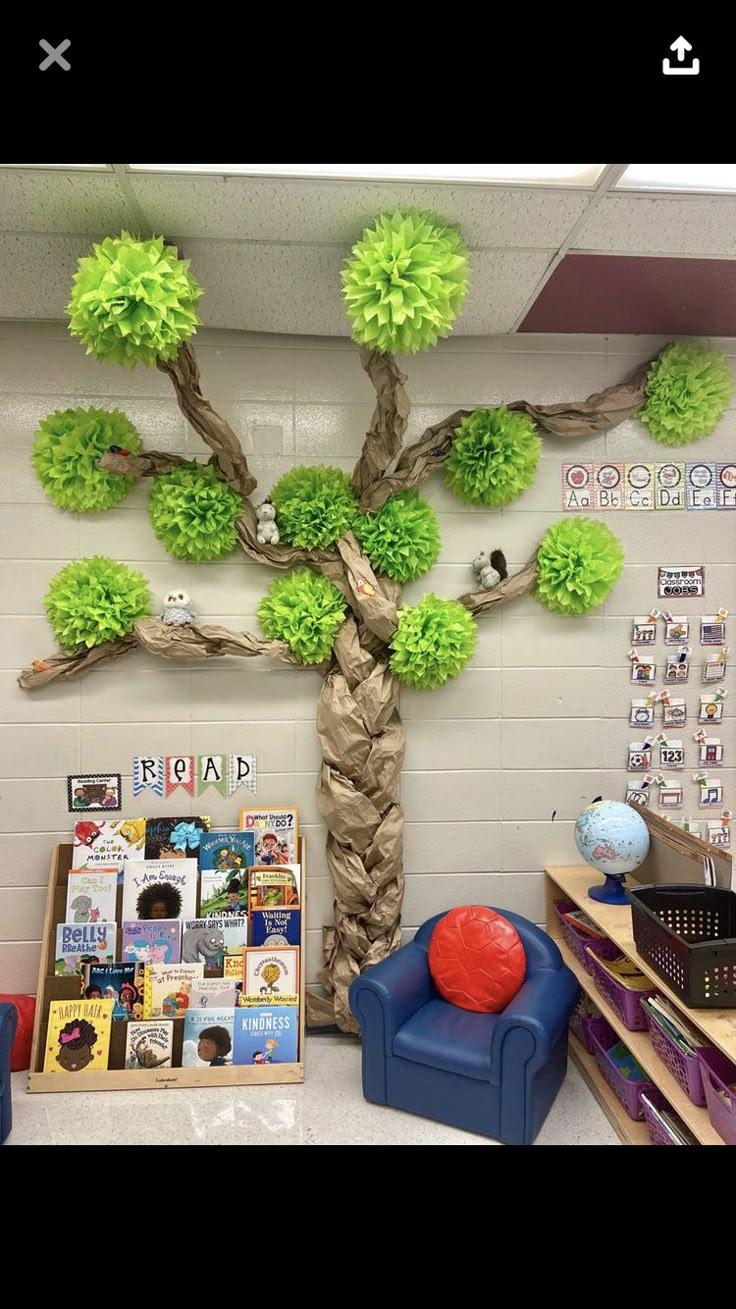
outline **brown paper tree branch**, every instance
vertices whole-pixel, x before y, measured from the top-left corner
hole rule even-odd
[[[221,475],[227,483],[245,497],[249,496],[258,484],[256,478],[251,474],[241,445],[228,423],[215,411],[201,393],[199,371],[193,348],[188,342],[181,345],[174,360],[158,360],[158,368],[169,376],[174,386],[180,409],[189,423],[198,433],[213,452]]]
[[[386,470],[400,451],[410,412],[410,402],[404,387],[406,376],[400,372],[392,355],[362,347],[360,353],[361,365],[367,373],[376,392],[377,402],[359,460],[353,472],[352,489],[360,499]]]
[[[193,347],[184,344],[174,361],[158,363],[171,379],[183,414],[209,447],[220,475],[245,498],[243,512],[236,525],[240,547],[249,558],[279,570],[305,563],[330,579],[347,598],[351,611],[337,634],[332,663],[317,666],[324,676],[316,719],[323,758],[317,789],[318,806],[328,828],[327,857],[334,888],[334,923],[323,928],[324,995],[307,994],[309,1024],[337,1023],[345,1031],[356,1031],[347,998],[352,978],[399,946],[404,879],[402,852],[403,815],[398,796],[405,741],[398,705],[399,686],[389,669],[389,644],[395,628],[401,587],[375,573],[352,532],[327,551],[258,543],[255,508],[248,498],[257,485],[236,435],[202,396]],[[471,412],[461,409],[426,430],[419,440],[400,452],[410,410],[403,377],[392,357],[363,349],[360,359],[376,392],[376,407],[351,481],[363,509],[376,511],[392,496],[423,481],[447,459],[459,422]],[[274,657],[297,669],[302,667],[286,644],[208,624],[170,626],[156,619],[138,620],[131,635],[75,655],[54,655],[22,672],[19,685],[31,691],[59,678],[73,678],[139,647],[165,658]],[[525,412],[552,435],[571,437],[607,430],[635,412],[643,403],[647,363],[622,382],[579,403],[538,406],[518,400],[507,407]],[[520,571],[489,591],[471,591],[459,599],[478,619],[533,589],[536,578],[536,555]],[[148,451],[138,456],[105,455],[99,465],[119,475],[154,476],[188,461],[179,456]]]

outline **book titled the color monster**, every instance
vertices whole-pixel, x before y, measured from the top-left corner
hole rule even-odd
[[[128,819],[79,819],[75,825],[72,862],[73,868],[117,867],[119,874],[118,882],[122,882],[122,872],[126,861],[143,859],[145,851],[146,820],[142,818]]]
[[[255,849],[253,863],[265,866],[294,864],[298,859],[298,808],[278,808],[267,810],[245,809],[240,810],[240,826],[242,831],[255,834]]]
[[[71,1001],[50,1001],[49,1016],[44,1055],[44,1073],[66,1073],[66,1074],[103,1071],[107,1070],[112,1022],[113,1000],[78,1000]]]

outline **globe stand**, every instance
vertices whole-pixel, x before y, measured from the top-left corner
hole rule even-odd
[[[629,905],[630,901],[624,887],[625,874],[604,873],[605,880],[603,885],[597,884],[587,889],[590,898],[599,902],[615,905]]]

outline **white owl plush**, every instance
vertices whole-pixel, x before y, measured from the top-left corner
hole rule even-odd
[[[192,609],[189,595],[183,589],[170,591],[164,598],[164,610],[161,616],[163,623],[170,625],[185,625],[190,623],[197,617]]]
[[[261,544],[269,543],[278,544],[280,539],[278,528],[276,524],[276,510],[273,504],[265,502],[256,508],[257,524],[257,541]]]

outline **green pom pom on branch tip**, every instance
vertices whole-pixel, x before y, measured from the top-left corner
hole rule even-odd
[[[44,602],[48,617],[61,647],[69,653],[91,648],[130,634],[137,619],[150,614],[150,598],[147,581],[140,572],[102,555],[71,562],[52,578]]]
[[[600,521],[584,518],[560,519],[548,529],[540,545],[537,556],[537,577],[534,593],[537,599],[553,612],[575,615],[584,614],[603,603],[620,575],[624,559],[623,547],[614,533]]]
[[[410,490],[399,494],[386,502],[378,512],[358,515],[353,526],[355,534],[375,571],[401,583],[417,579],[429,570],[437,559],[441,543],[439,525],[433,509],[416,491]]]
[[[477,636],[476,622],[468,610],[456,601],[440,598],[427,593],[417,605],[403,607],[398,612],[397,627],[390,644],[391,651],[390,668],[394,676],[405,685],[419,689],[435,689],[461,672],[473,654]]]
[[[238,542],[236,523],[243,510],[243,498],[219,477],[214,467],[208,464],[190,463],[176,468],[171,472],[154,478],[149,503],[149,516],[154,533],[174,558],[198,563],[218,560],[232,553]]]
[[[164,244],[164,238],[136,239],[124,230],[119,237],[109,237],[92,247],[92,254],[79,259],[67,312],[70,319],[70,331],[86,344],[87,352],[132,368],[138,363],[150,366],[175,356],[181,344],[191,338],[200,322],[196,305],[203,292],[189,270],[189,261],[179,259],[177,247]]]
[[[296,466],[281,477],[271,491],[270,498],[276,509],[278,528],[281,540],[292,546],[308,549],[322,549],[331,547],[352,527],[358,511],[358,501],[352,490],[349,475],[334,466]]]
[[[433,347],[439,338],[448,335],[461,307],[468,289],[469,257],[457,227],[429,213],[411,210],[380,214],[354,246],[342,272],[343,297],[356,341],[381,352],[412,353]]]
[[[674,342],[663,351],[651,366],[646,383],[646,399],[637,416],[649,427],[651,436],[657,441],[670,446],[679,446],[702,438],[712,433],[728,407],[734,393],[734,381],[728,361],[722,354],[708,349],[695,342]]]
[[[59,509],[80,513],[98,513],[117,505],[129,494],[135,483],[136,478],[116,475],[98,467],[98,461],[113,446],[119,446],[132,455],[138,454],[142,448],[140,439],[134,427],[125,414],[117,410],[102,410],[91,407],[55,411],[43,419],[35,436],[31,460],[44,490]]]
[[[345,598],[336,586],[326,578],[306,568],[298,569],[275,581],[259,604],[258,617],[261,629],[268,638],[286,642],[299,662],[305,664],[318,664],[330,658],[336,635],[345,617],[347,606]]]
[[[534,480],[542,446],[534,424],[526,414],[513,413],[503,406],[495,409],[480,408],[461,420],[444,467],[446,481],[452,492],[464,501],[495,508],[508,504],[526,491]]]

